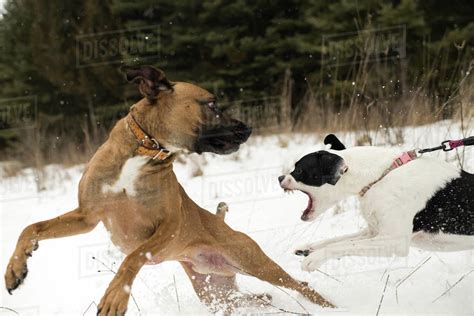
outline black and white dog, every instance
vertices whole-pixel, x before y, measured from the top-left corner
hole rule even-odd
[[[302,270],[313,271],[326,261],[347,256],[407,256],[410,245],[434,251],[451,251],[474,249],[474,176],[444,161],[426,156],[421,157],[388,172],[387,170],[400,155],[400,151],[396,149],[364,146],[347,149],[332,133],[325,138],[324,143],[331,145],[330,150],[311,153],[300,159],[291,173],[278,178],[281,187],[286,190],[300,190],[309,197],[308,205],[300,218],[304,221],[311,221],[338,202],[352,195],[359,195],[361,213],[367,222],[367,228],[357,233],[298,247],[295,254],[307,256],[302,264]]]

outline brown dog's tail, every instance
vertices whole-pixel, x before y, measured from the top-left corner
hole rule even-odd
[[[216,215],[224,220],[225,218],[226,213],[229,211],[228,205],[224,202],[220,202],[217,207],[216,211]]]

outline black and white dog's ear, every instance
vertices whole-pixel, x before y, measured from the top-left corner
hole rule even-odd
[[[335,151],[345,150],[346,148],[342,142],[333,134],[330,134],[326,136],[324,140],[324,144],[327,145],[329,144],[331,150],[337,150]]]

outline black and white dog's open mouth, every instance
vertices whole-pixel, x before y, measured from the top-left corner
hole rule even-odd
[[[294,189],[288,189],[284,188],[284,191],[290,193],[288,192],[293,192],[296,190],[297,190],[304,193],[308,196],[308,203],[306,208],[303,212],[301,218],[301,220],[305,221],[309,220],[312,216],[314,212],[313,205],[314,205],[314,201],[312,197],[309,193],[302,190],[297,189],[293,190]]]

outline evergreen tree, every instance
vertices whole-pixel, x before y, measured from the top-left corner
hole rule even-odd
[[[139,95],[133,86],[126,84],[117,69],[123,64],[152,64],[166,71],[170,79],[194,82],[218,94],[221,100],[249,99],[269,96],[281,93],[285,71],[291,70],[293,81],[293,111],[303,113],[299,102],[306,91],[316,94],[329,106],[341,110],[354,103],[372,104],[388,98],[400,99],[408,90],[421,87],[434,98],[433,104],[445,102],[455,95],[460,80],[468,74],[468,67],[473,58],[474,26],[474,8],[468,0],[456,0],[449,2],[409,0],[362,0],[314,1],[292,0],[282,2],[266,0],[225,0],[211,1],[183,0],[179,1],[149,0],[62,1],[56,0],[8,0],[0,24],[1,49],[0,60],[0,98],[36,96],[41,119],[46,120],[61,117],[51,128],[50,134],[65,130],[72,139],[79,139],[85,127],[97,134],[97,125],[110,126]],[[363,43],[380,30],[403,25],[406,30],[406,57],[399,59],[381,58],[370,63],[362,62],[365,54]],[[326,53],[322,38],[336,41],[338,36],[350,31],[360,47],[352,47],[353,61],[344,65],[329,65],[322,60]],[[96,46],[94,52],[100,54],[100,45],[105,44],[106,56],[95,56],[93,60],[85,60],[84,41]],[[19,137],[15,132],[0,131],[0,147],[5,147]],[[143,37],[130,36],[148,31],[156,31],[146,43],[147,49],[132,50],[143,44]],[[122,51],[113,46],[113,40],[125,39],[129,49]]]

